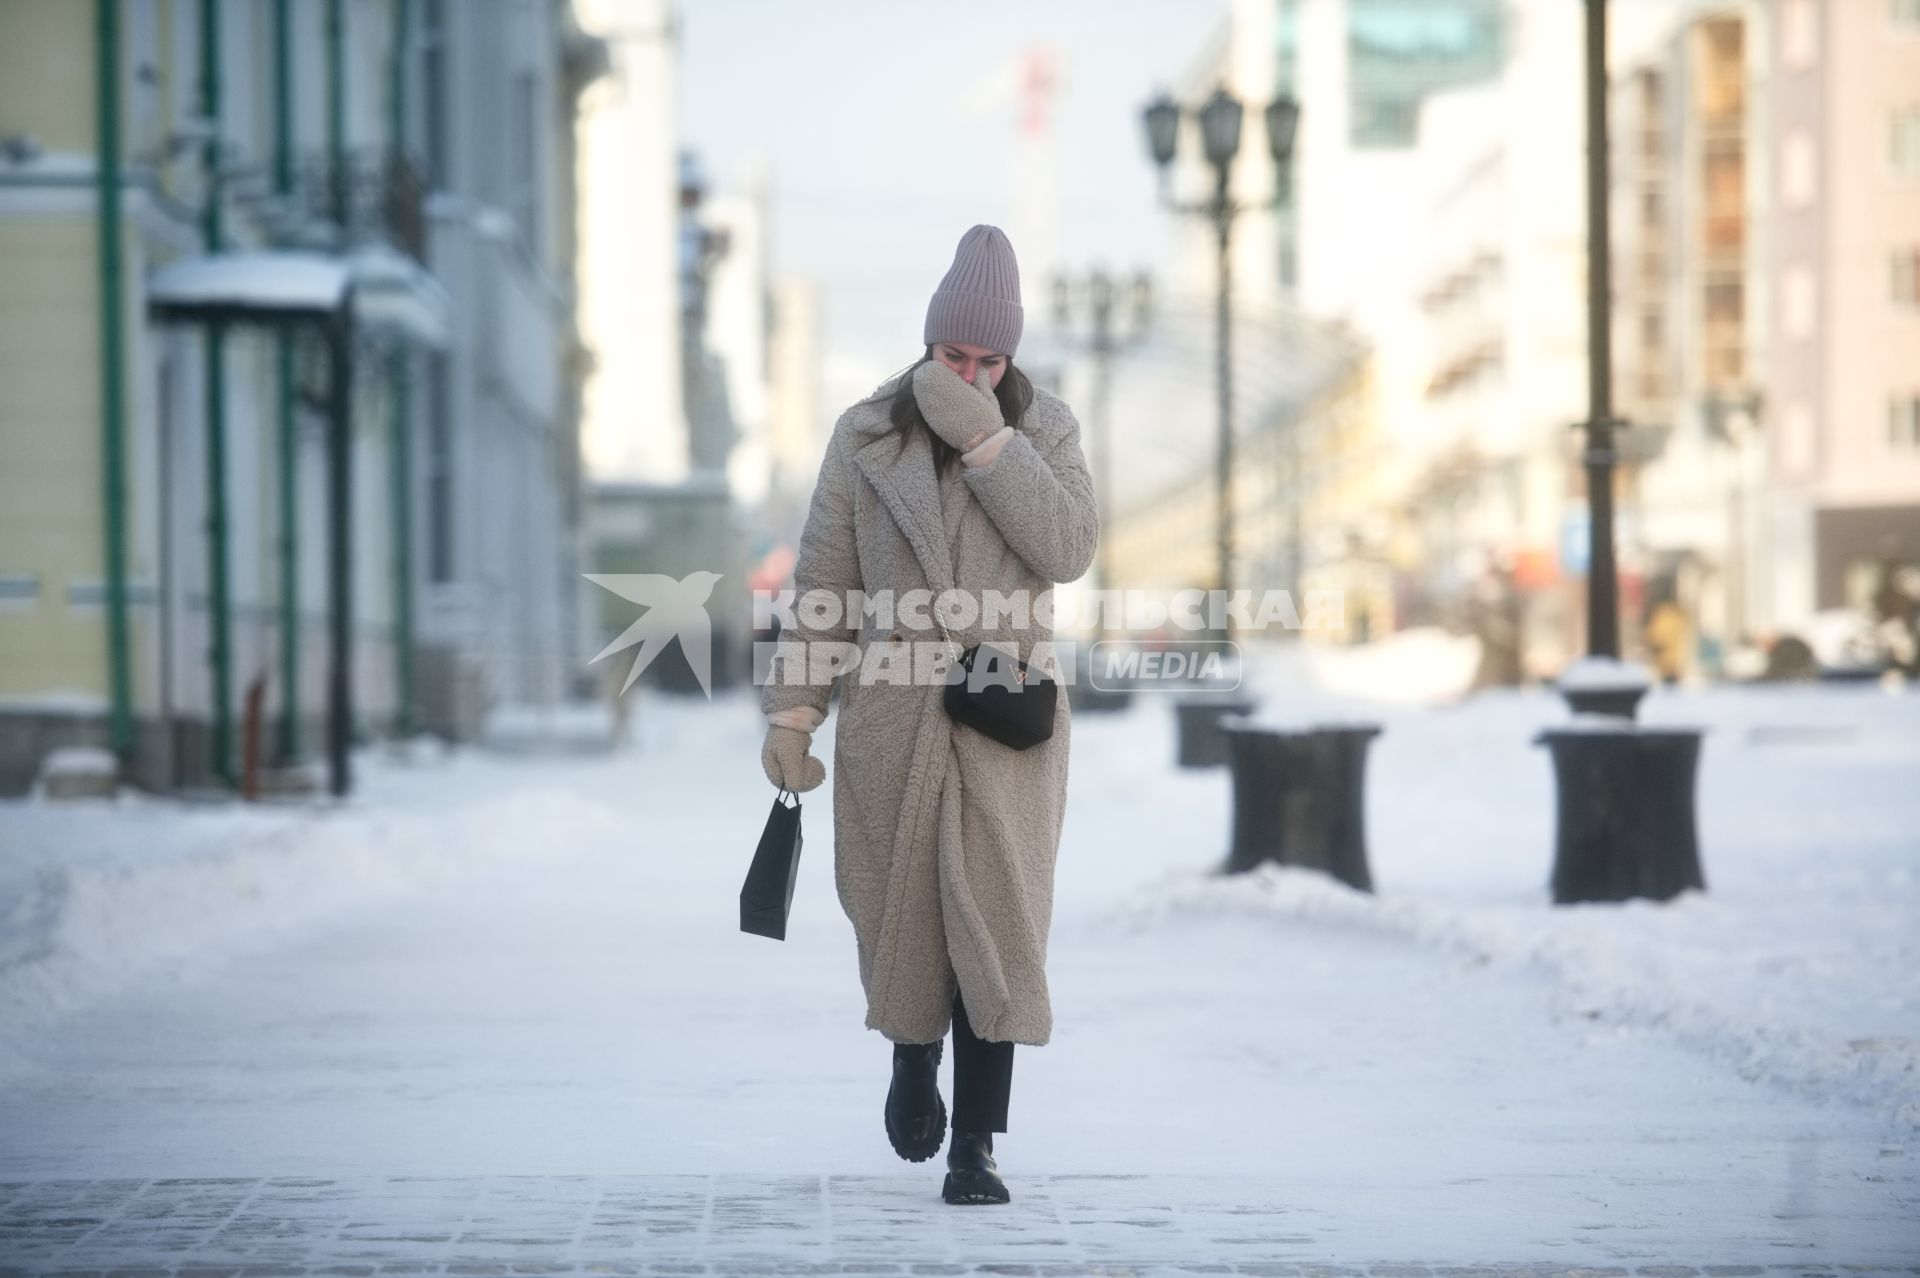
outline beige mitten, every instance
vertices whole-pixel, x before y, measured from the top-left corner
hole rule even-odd
[[[810,755],[811,735],[801,730],[776,724],[769,726],[763,745],[762,758],[763,769],[771,782],[780,788],[798,793],[817,788],[825,780],[825,767],[822,761]]]
[[[941,438],[962,452],[971,450],[1001,428],[1005,422],[986,369],[979,370],[974,384],[970,385],[951,369],[937,360],[930,360],[918,367],[913,374],[914,396],[930,426]]]

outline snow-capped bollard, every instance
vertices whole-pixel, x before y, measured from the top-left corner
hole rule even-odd
[[[1322,870],[1356,890],[1372,891],[1364,828],[1365,764],[1370,741],[1382,730],[1373,724],[1331,724],[1288,730],[1231,720],[1220,727],[1230,755],[1233,783],[1232,841],[1225,869],[1230,873],[1246,872],[1265,861]]]
[[[1702,730],[1685,728],[1645,728],[1615,719],[1596,717],[1562,727],[1544,729],[1533,739],[1551,753],[1557,792],[1556,851],[1551,883],[1554,904],[1623,900],[1638,897],[1664,901],[1687,889],[1704,890],[1695,817],[1695,788]]]
[[[1558,689],[1576,714],[1609,716],[1629,721],[1634,719],[1640,702],[1652,686],[1647,672],[1637,666],[1604,656],[1588,656],[1577,661],[1565,671],[1557,682]]]
[[[1228,762],[1226,741],[1221,732],[1222,718],[1228,716],[1243,716],[1253,712],[1256,703],[1243,698],[1210,693],[1175,703],[1177,731],[1177,765],[1183,768],[1202,768],[1220,766]]]

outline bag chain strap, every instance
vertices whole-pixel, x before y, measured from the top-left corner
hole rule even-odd
[[[954,641],[937,614],[937,610],[929,608],[929,614],[933,619],[948,643],[954,646],[955,650],[949,654],[949,659],[957,661],[964,650]]]
[[[949,644],[959,647],[952,639],[950,634],[938,616],[936,609],[928,609],[930,614]],[[1025,662],[1019,660],[1015,653],[1015,660],[1021,668],[1016,680],[1023,685],[1027,682],[1028,673]],[[958,661],[964,650],[950,654],[950,660]]]

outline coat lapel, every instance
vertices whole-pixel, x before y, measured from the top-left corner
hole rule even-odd
[[[933,464],[931,446],[925,431],[915,431],[907,436],[904,445],[882,409],[874,420],[862,424],[867,437],[851,453],[856,467],[871,482],[919,560],[931,590],[936,595],[954,585],[953,570],[941,515],[938,481]]]

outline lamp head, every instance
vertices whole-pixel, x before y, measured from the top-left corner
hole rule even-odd
[[[1144,110],[1143,115],[1150,153],[1156,165],[1163,169],[1172,162],[1176,148],[1180,109],[1164,91],[1153,99]]]
[[[1226,91],[1224,87],[1217,88],[1199,112],[1204,152],[1208,161],[1216,167],[1223,168],[1231,162],[1239,147],[1243,111],[1241,104]]]

